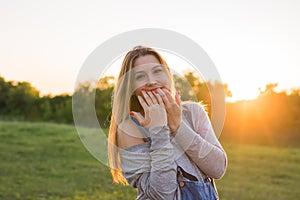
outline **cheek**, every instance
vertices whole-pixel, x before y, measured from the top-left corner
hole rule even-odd
[[[165,76],[161,79],[162,81],[162,83],[165,87],[170,88],[171,87],[171,83],[169,78],[167,75]]]
[[[134,87],[135,95],[140,95],[141,93],[141,89],[144,88],[143,84],[136,82],[134,82],[133,87]]]

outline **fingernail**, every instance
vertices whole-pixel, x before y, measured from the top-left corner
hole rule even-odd
[[[134,116],[134,114],[131,110],[130,115],[133,116]]]

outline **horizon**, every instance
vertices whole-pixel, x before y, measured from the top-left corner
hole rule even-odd
[[[264,90],[267,85],[270,84],[277,84],[274,91],[277,93],[285,93],[286,95],[290,95],[290,92],[293,90],[300,90],[300,86],[288,88],[280,89],[278,89],[279,83],[267,83],[267,84],[258,88],[257,89],[257,95],[250,98],[236,98],[235,99],[234,94],[232,94],[232,97],[227,97],[226,96],[225,101],[229,103],[233,103],[241,101],[247,101],[256,100],[259,96],[259,94],[260,90]],[[52,97],[59,96],[68,95],[72,96],[74,94],[74,90],[72,91],[67,91],[59,93],[53,93],[49,92],[48,94],[46,91],[46,93],[42,91],[32,83],[28,81],[24,80],[12,80],[8,79],[1,74],[0,73],[0,77],[4,78],[5,82],[12,82],[16,83],[21,82],[26,82],[28,83],[35,89],[39,92],[39,97],[43,97],[48,96]],[[233,93],[232,90],[229,84],[224,82],[221,84],[225,84],[227,85],[230,92]],[[105,74],[102,78],[109,76],[114,76],[112,77],[117,78],[115,75],[111,74]],[[184,71],[187,72],[191,72],[195,73],[195,71]],[[94,83],[95,80],[92,80],[89,82]],[[205,82],[205,83],[210,82],[212,81],[210,80],[206,81]],[[98,82],[100,79],[96,81]]]

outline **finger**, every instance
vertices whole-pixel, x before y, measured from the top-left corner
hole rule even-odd
[[[176,103],[179,105],[181,105],[180,93],[177,91],[176,90],[175,99]]]
[[[132,111],[131,110],[130,115],[136,119],[141,125],[144,124],[145,118],[140,114],[142,113]]]
[[[167,89],[163,89],[163,91],[167,97],[169,101],[169,102],[174,103],[175,103],[175,101],[173,97],[169,91]]]
[[[138,99],[140,103],[144,110],[145,112],[147,110],[148,106],[144,99],[142,99],[144,98],[139,95],[138,96]]]
[[[156,98],[153,93],[154,92],[149,91],[148,93],[147,91],[148,97],[149,95],[151,99],[153,104],[158,104],[158,102]]]
[[[163,101],[165,105],[169,104],[170,103],[169,100],[164,92],[164,91],[159,88],[157,90]]]
[[[154,93],[158,101],[159,105],[163,106],[164,108],[164,103],[162,98],[158,92],[156,90]]]
[[[152,105],[153,105],[152,99],[150,97],[147,93],[147,91],[146,93],[143,89],[142,92],[144,98],[146,102],[149,106]]]

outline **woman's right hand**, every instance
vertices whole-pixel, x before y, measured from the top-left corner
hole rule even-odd
[[[142,93],[143,97],[138,95],[138,99],[140,103],[144,110],[144,117],[141,113],[137,112],[130,112],[130,115],[136,118],[140,124],[144,127],[148,128],[154,126],[163,126],[167,125],[167,115],[166,111],[165,106],[161,97],[156,91],[153,92],[149,91],[145,92],[147,91],[142,90]]]

